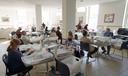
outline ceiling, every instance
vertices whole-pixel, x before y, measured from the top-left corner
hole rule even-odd
[[[61,7],[62,1],[63,0],[0,0],[0,6],[10,6],[8,5],[13,6],[28,6],[29,4],[29,6],[37,4],[42,4],[42,6],[46,6],[57,7]],[[89,5],[102,3],[116,1],[118,0],[76,0],[76,3],[77,7]]]

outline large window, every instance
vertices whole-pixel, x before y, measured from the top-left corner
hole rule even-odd
[[[93,6],[88,6],[87,9],[87,15],[86,13],[87,16],[86,17],[87,21],[86,19],[87,22],[86,23],[90,25],[88,26],[90,31],[95,30],[93,31],[97,31],[97,26],[98,20],[99,6],[100,5],[91,5]]]
[[[95,30],[93,31],[97,31],[97,27],[98,17],[99,9],[99,5],[90,5],[92,6],[82,7],[78,7],[77,9],[77,13],[76,18],[77,16],[76,20],[76,24],[80,22],[78,21],[81,21],[82,19],[83,23],[83,28],[85,24],[86,24],[90,25],[88,27],[90,31]]]

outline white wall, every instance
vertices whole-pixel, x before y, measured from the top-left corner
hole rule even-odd
[[[27,31],[32,30],[27,28],[31,28],[27,25],[31,25],[35,24],[35,16],[33,8],[22,7],[18,7],[6,6],[0,6],[0,38],[9,38],[9,34],[11,31],[15,31],[18,27],[21,27],[25,30],[29,30]],[[7,22],[3,22],[2,19],[4,17],[8,17],[9,19],[9,21]]]
[[[20,7],[16,7],[6,6],[0,6],[0,28],[10,28],[11,27],[16,28],[22,26],[24,27],[30,25],[35,24],[35,20],[34,19],[35,17],[33,8],[27,8],[23,7],[25,8]],[[2,21],[2,17],[8,17],[9,18],[9,22],[4,22]]]
[[[100,4],[99,11],[98,25],[98,29],[104,28],[105,29],[107,27],[111,27],[113,29],[117,29],[118,27],[122,27],[123,17],[124,16],[125,2],[127,1],[123,0],[118,0],[120,1],[106,3]],[[104,15],[106,14],[110,14],[113,13],[115,14],[114,22],[112,23],[104,23]]]

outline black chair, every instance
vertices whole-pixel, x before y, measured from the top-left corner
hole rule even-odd
[[[18,75],[19,73],[10,72],[9,65],[7,64],[8,60],[8,55],[6,54],[5,53],[2,57],[2,59],[5,65],[6,69],[6,71],[5,76]],[[30,76],[30,73],[28,71],[28,75]]]
[[[56,64],[56,71],[58,71],[60,73],[55,75],[56,76],[56,75],[63,76],[73,76],[71,75],[70,75],[70,71],[68,66],[62,62],[56,59],[55,58]],[[81,76],[82,74],[80,72],[74,75],[75,76]],[[54,75],[53,74],[53,76],[54,76]]]
[[[68,66],[63,63],[60,61],[56,59],[55,58],[56,64],[56,68],[55,66],[51,66],[50,76],[70,76],[70,72]]]
[[[56,59],[56,69],[60,74],[62,76],[70,76],[70,71],[68,67],[68,66]]]

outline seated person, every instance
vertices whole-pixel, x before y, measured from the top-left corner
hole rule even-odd
[[[27,35],[26,37],[26,32],[24,31],[22,31],[22,34],[21,39],[24,45],[25,44],[31,44],[30,39],[30,37],[29,39]]]
[[[47,25],[45,29],[45,34],[46,36],[49,35],[49,31]]]
[[[21,28],[20,26],[16,32],[16,35],[18,39],[20,39],[22,34],[21,30],[23,29]]]
[[[92,44],[94,43],[88,38],[88,32],[84,30],[83,32],[83,36],[80,40],[80,45],[83,44],[82,47],[82,48],[86,48],[84,49],[80,49],[83,50],[88,51],[87,57],[89,58],[90,56],[92,59],[92,54],[96,53],[98,50],[99,49],[91,45]]]
[[[113,37],[113,32],[111,32],[110,28],[106,28],[106,30],[104,34],[105,37]],[[109,55],[111,47],[111,45],[110,45],[108,46],[107,47],[107,52],[105,48],[106,47],[102,47],[100,48],[104,51],[102,53],[104,54],[106,51],[108,55]]]
[[[20,51],[18,47],[19,47],[20,43],[21,42],[17,39],[12,39],[10,42],[10,44],[7,50],[8,54],[8,63],[7,63],[9,67],[9,71],[13,73],[22,73],[17,76],[23,76],[33,68],[33,66],[29,65],[31,66],[25,66],[24,63],[23,63],[21,58],[23,55]],[[31,51],[31,53],[32,53],[32,52]]]
[[[86,31],[90,31],[88,29],[88,25],[87,23],[84,27],[85,32]]]
[[[68,33],[68,37],[66,41],[66,44],[70,45],[68,44],[72,43],[73,38],[73,34],[72,31],[69,31]]]
[[[15,34],[11,36],[13,37],[10,39],[18,39],[17,35]]]
[[[32,26],[31,30],[33,31],[31,32],[36,32],[36,27],[34,26]]]
[[[56,35],[58,36],[58,40],[60,40],[60,44],[62,44],[62,33],[60,31],[60,27],[57,27]]]
[[[51,29],[50,37],[56,37],[56,31],[54,27]]]
[[[80,45],[80,40],[79,42],[78,37],[76,33],[74,36],[73,44],[74,46],[79,45]]]
[[[76,41],[77,39],[78,41],[78,37],[76,33],[74,37]]]
[[[83,36],[82,32],[75,32],[75,36],[76,34],[78,38],[79,41],[82,36],[83,38]]]
[[[73,35],[72,31],[69,31],[68,34],[68,41],[72,41],[73,37]]]
[[[82,28],[82,26],[81,26],[83,22],[84,21],[80,21],[78,24],[77,26],[76,24],[76,32],[81,32]]]

